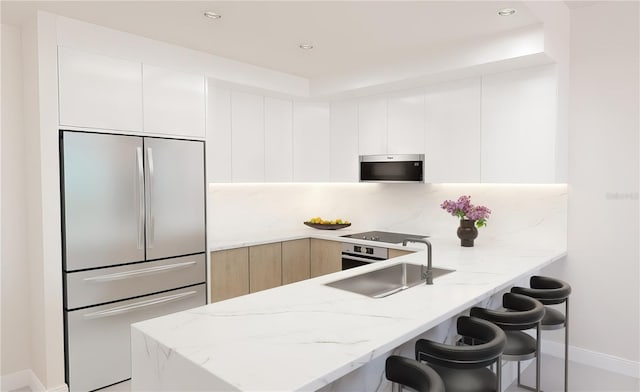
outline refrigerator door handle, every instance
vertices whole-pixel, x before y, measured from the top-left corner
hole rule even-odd
[[[195,261],[190,261],[181,263],[159,266],[130,271],[116,273],[91,277],[84,278],[83,281],[88,282],[104,282],[134,278],[160,273],[172,271],[193,266],[198,263]]]
[[[154,182],[154,165],[152,149],[151,147],[147,147],[147,153],[148,171],[149,173],[147,193],[148,221],[148,241],[147,245],[149,248],[153,248],[155,239],[155,218],[153,210],[152,197],[152,193]]]
[[[142,147],[136,147],[136,155],[138,182],[138,220],[137,224],[138,236],[137,249],[143,249],[144,245],[144,179],[143,156],[143,152]]]
[[[100,311],[85,314],[84,319],[91,319],[115,316],[125,313],[131,312],[140,309],[156,305],[179,300],[195,295],[197,292],[196,290],[178,294],[137,302],[129,305],[120,306]]]

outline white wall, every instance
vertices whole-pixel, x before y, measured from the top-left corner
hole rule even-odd
[[[573,9],[571,20],[571,51],[569,168],[568,260],[558,272],[572,285],[571,345],[637,362],[640,358],[640,302],[639,201],[639,66],[639,6],[637,2],[600,2],[594,5]]]
[[[38,12],[35,19],[30,19],[22,30],[24,97],[24,120],[26,168],[26,190],[28,243],[27,254],[29,270],[31,330],[31,368],[38,379],[47,388],[64,388],[64,358],[63,335],[60,214],[58,146],[57,63],[56,30],[55,17],[49,14]]]
[[[445,199],[457,199],[460,195],[467,194],[472,196],[472,203],[489,207],[493,212],[486,228],[480,228],[476,246],[491,242],[520,248],[524,251],[531,248],[565,249],[566,245],[566,206],[567,198],[566,185],[451,184],[316,184],[209,184],[209,207],[211,215],[208,238],[213,245],[227,241],[245,239],[290,232],[314,232],[315,229],[307,228],[301,223],[312,217],[321,216],[326,219],[341,219],[351,221],[353,231],[378,229],[451,238],[457,242],[456,232],[458,221],[439,207]]]
[[[1,137],[2,155],[2,209],[1,237],[2,244],[1,265],[1,349],[0,374],[6,375],[30,368],[30,330],[28,268],[26,252],[26,205],[25,201],[26,191],[24,166],[25,162],[25,152],[22,117],[23,110],[21,42],[21,33],[18,28],[2,24],[1,58],[2,82],[2,132]]]

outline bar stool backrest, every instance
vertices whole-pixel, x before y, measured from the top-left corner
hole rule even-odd
[[[545,305],[551,305],[563,303],[568,298],[571,293],[571,288],[569,284],[561,280],[542,276],[532,276],[530,279],[530,288],[520,287],[512,287],[511,292],[525,295],[536,299]]]
[[[543,317],[545,312],[544,305],[539,301],[535,299],[521,294],[513,293],[505,293],[503,296],[503,306],[506,310],[493,310],[484,308],[476,307],[471,308],[470,313],[471,317],[477,317],[491,322],[497,325],[504,330],[523,330],[535,328],[537,324]]]
[[[455,369],[472,369],[485,367],[495,362],[502,353],[506,342],[506,335],[499,327],[487,321],[472,317],[462,316],[457,319],[458,334],[472,339],[480,343],[473,345],[454,346],[421,339],[416,345],[416,358],[432,364]]]

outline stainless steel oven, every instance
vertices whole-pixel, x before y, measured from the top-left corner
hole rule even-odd
[[[344,270],[370,264],[388,259],[388,250],[387,248],[351,243],[342,243],[342,270]]]

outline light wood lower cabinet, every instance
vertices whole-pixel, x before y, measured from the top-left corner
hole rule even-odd
[[[211,302],[215,302],[249,293],[249,249],[246,247],[240,248],[211,252],[211,277],[210,281],[211,287]]]
[[[310,239],[305,239],[295,240],[282,242],[282,284],[287,284],[311,278],[310,277]]]
[[[340,242],[312,239],[303,239],[211,252],[211,303],[307,279],[341,270],[341,249]]]
[[[315,239],[310,239],[310,277],[315,277],[339,271],[342,269],[341,242]]]
[[[388,257],[389,259],[414,253],[414,251],[410,251],[395,249],[390,249],[392,248],[388,249]]]
[[[249,291],[252,293],[263,290],[282,285],[282,247],[280,242],[254,246],[249,247]]]

